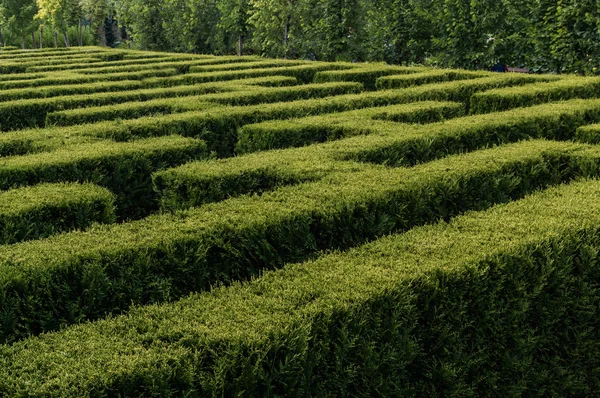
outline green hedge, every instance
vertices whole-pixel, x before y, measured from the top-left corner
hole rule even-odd
[[[22,99],[29,99],[46,98],[82,94],[90,94],[106,92],[124,91],[140,89],[144,86],[141,82],[133,80],[126,80],[124,81],[108,82],[104,81],[94,82],[89,82],[82,84],[71,84],[30,88],[22,88],[0,91],[0,101],[10,101]]]
[[[24,73],[20,74],[16,74],[0,75],[0,82],[13,81],[30,80],[34,79],[43,78],[48,76],[48,74],[42,73]]]
[[[91,184],[43,184],[0,192],[0,244],[9,244],[26,240],[44,238],[60,232],[86,229],[95,222],[106,223],[113,223],[116,218],[114,204],[115,197],[110,191]]]
[[[372,90],[376,88],[376,82],[378,78],[389,75],[406,74],[421,72],[427,70],[427,68],[421,67],[399,67],[382,64],[360,64],[360,66],[355,64],[347,64],[353,68],[346,70],[324,71],[317,73],[313,80],[316,82],[353,81],[362,83],[367,89]]]
[[[152,62],[148,63],[130,64],[119,66],[120,65],[93,67],[88,67],[74,71],[81,74],[107,74],[139,71],[154,70],[158,70],[166,68],[175,68],[180,73],[187,73],[192,66],[202,66],[226,64],[247,63],[256,62],[262,59],[258,57],[222,57],[216,57],[204,59],[185,59],[177,58],[164,59],[157,63]]]
[[[404,123],[432,123],[463,116],[466,111],[461,103],[424,101],[412,103],[395,105],[328,114],[299,119],[268,121],[257,124],[248,124],[240,128],[238,132],[238,142],[236,146],[236,153],[241,154],[264,150],[303,146],[314,143],[328,141],[350,136],[376,132],[381,124],[375,120],[385,120]],[[395,126],[388,123],[382,123],[386,127]],[[406,129],[406,126],[400,126],[399,130]]]
[[[86,133],[94,133],[90,126],[75,127],[77,128],[65,128],[27,129],[0,133],[0,157],[31,154],[41,152],[46,152],[73,145],[88,143],[102,140],[102,138],[87,134]],[[94,125],[95,128],[102,129],[102,125]]]
[[[268,273],[249,283],[241,283],[165,305],[137,308],[128,315],[74,327],[0,348],[0,391],[8,396],[160,396],[183,395],[214,396],[341,396],[349,394],[368,396],[513,396],[530,395],[593,396],[600,386],[598,373],[600,346],[596,331],[600,328],[597,260],[600,235],[599,183],[584,181],[538,193],[518,202],[459,217],[451,222],[415,229],[405,234],[387,237],[345,253],[329,254],[315,261],[287,266],[284,270]]]
[[[47,115],[46,125],[68,126],[77,124],[92,123],[105,120],[124,119],[129,119],[160,114],[167,114],[206,109],[211,107],[210,103],[225,105],[243,106],[290,101],[331,96],[352,93],[358,93],[363,90],[360,83],[341,82],[337,83],[314,84],[286,87],[288,86],[271,88],[246,86],[242,91],[229,92],[164,99],[156,99],[151,101],[135,103],[125,103],[117,105],[83,108],[54,112]],[[284,77],[283,81],[288,82],[288,78]],[[244,80],[239,82],[243,84]]]
[[[166,88],[145,89],[92,94],[88,95],[70,95],[40,99],[34,99],[18,100],[4,103],[0,103],[0,126],[7,131],[29,127],[41,127],[45,126],[47,115],[54,111],[88,106],[96,106],[121,103],[131,101],[145,101],[156,98],[164,98],[212,93],[235,89],[220,82],[218,83],[210,83],[193,86],[182,86]]]
[[[189,72],[194,74],[207,72],[228,71],[242,70],[261,69],[283,67],[297,66],[305,64],[309,64],[308,62],[284,60],[261,60],[259,58],[251,62],[242,62],[221,64],[197,65],[190,66]]]
[[[600,124],[593,124],[591,125],[583,126],[578,128],[574,137],[576,141],[588,143],[593,144],[600,144]]]
[[[129,59],[113,61],[104,61],[98,60],[92,63],[88,62],[79,62],[67,63],[63,62],[55,65],[29,65],[27,68],[27,72],[45,72],[68,71],[78,71],[88,69],[93,69],[104,68],[114,66],[133,66],[141,64],[151,64],[158,68],[160,64],[165,63],[186,61],[191,59],[183,55],[178,55],[158,59],[154,58],[148,60],[140,59]]]
[[[339,139],[344,137],[359,136],[340,145],[338,156],[356,160],[380,163],[407,165],[458,151],[533,137],[542,137],[550,139],[572,139],[578,127],[600,121],[600,100],[573,100],[564,102],[540,105],[532,107],[484,115],[478,115],[450,120],[443,123],[424,126],[407,126],[381,120],[374,120],[372,115],[389,108],[377,108],[297,119],[265,122],[253,125],[249,124],[240,129],[239,136],[238,151],[245,152],[307,145],[313,143]]]
[[[412,86],[458,80],[465,80],[491,76],[491,74],[487,72],[476,72],[464,70],[441,69],[441,70],[432,69],[426,71],[407,74],[384,76],[376,79],[376,89],[391,89],[404,88]]]
[[[285,66],[274,68],[248,69],[212,72],[194,73],[168,78],[162,78],[148,79],[144,82],[150,87],[166,87],[185,84],[195,84],[209,82],[251,78],[253,77],[272,76],[292,76],[297,78],[300,82],[304,84],[312,82],[316,73],[328,70],[348,69],[350,67],[344,64],[315,62],[296,66]]]
[[[84,75],[68,73],[60,74],[53,74],[49,76],[33,79],[10,81],[0,81],[0,90],[16,89],[32,87],[67,85],[125,80],[141,80],[152,77],[165,77],[177,75],[177,70],[173,68],[167,69],[154,70],[135,72],[126,72],[110,74],[88,75]]]
[[[205,289],[215,283],[235,280],[315,254],[319,250],[350,247],[366,240],[441,218],[446,218],[465,210],[486,207],[493,203],[514,199],[537,188],[582,175],[597,174],[600,153],[580,145],[546,142],[531,142],[443,160],[411,169],[391,169],[364,165],[349,172],[341,172],[320,181],[289,187],[258,197],[242,197],[208,205],[183,213],[152,216],[143,220],[114,226],[100,226],[87,231],[64,234],[41,241],[27,242],[0,249],[0,306],[5,314],[12,314],[9,323],[18,329],[2,331],[4,338],[30,332],[35,333],[86,318],[95,318],[128,308],[132,304],[175,299],[190,292]],[[562,154],[549,156],[548,151]]]
[[[349,110],[360,108],[406,103],[422,100],[444,100],[448,98],[467,99],[473,91],[485,89],[491,87],[517,85],[547,79],[547,76],[516,76],[498,76],[466,82],[454,82],[416,87],[412,89],[384,91],[342,95],[321,99],[304,100],[285,103],[252,106],[215,108],[208,112],[193,112],[127,121],[112,126],[104,124],[102,132],[92,126],[90,134],[110,138],[125,139],[132,136],[146,136],[176,134],[201,138],[206,141],[210,150],[222,157],[232,156],[237,140],[237,131],[240,126],[265,120],[282,119]],[[0,105],[0,117],[3,109]]]
[[[186,162],[206,156],[206,146],[203,142],[187,138],[174,136],[147,139],[128,143],[117,143],[108,141],[68,146],[52,151],[23,156],[16,156],[3,159],[0,169],[0,190],[33,185],[45,182],[90,182],[110,189],[117,197],[117,214],[121,219],[138,218],[157,208],[156,199],[152,189],[151,174],[157,170],[182,164]]]
[[[501,111],[518,107],[528,106],[555,101],[567,100],[575,98],[596,98],[600,97],[600,78],[568,78],[556,81],[541,83],[519,87],[502,88],[476,94],[471,97],[470,104],[470,113],[483,113]]]

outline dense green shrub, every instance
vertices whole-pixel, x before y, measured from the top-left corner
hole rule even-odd
[[[84,317],[95,318],[127,308],[132,302],[143,303],[173,299],[189,292],[208,288],[211,284],[245,278],[266,268],[280,267],[286,262],[303,259],[319,250],[349,247],[388,233],[454,215],[465,210],[483,208],[495,203],[515,199],[532,190],[578,176],[598,173],[599,154],[596,149],[570,144],[546,142],[530,142],[446,159],[412,169],[393,169],[363,165],[347,172],[335,173],[322,180],[289,187],[258,197],[243,197],[208,205],[179,214],[152,216],[140,221],[94,228],[86,232],[69,233],[43,240],[0,248],[0,308],[12,317],[5,324],[13,326],[2,331],[4,339],[16,334],[54,329],[61,323],[71,323]],[[36,273],[22,273],[34,268]]]
[[[394,75],[377,78],[376,83],[376,89],[386,89],[403,88],[407,87],[440,82],[459,80],[463,80],[479,78],[493,75],[487,72],[475,72],[463,70],[441,69],[431,69],[426,71],[407,74]]]
[[[157,207],[152,188],[151,174],[157,170],[182,164],[188,161],[206,156],[206,146],[203,142],[187,138],[174,136],[154,138],[127,143],[118,143],[107,141],[67,146],[52,151],[23,156],[16,156],[3,159],[0,169],[0,190],[33,185],[44,182],[90,182],[110,189],[116,196],[117,215],[121,218],[139,218]]]
[[[50,396],[115,395],[289,395],[310,396],[360,394],[367,396],[440,395],[455,397],[488,395],[521,396],[529,393],[592,396],[600,386],[597,372],[600,349],[596,331],[600,326],[596,311],[600,300],[598,263],[600,212],[596,198],[600,195],[600,185],[595,181],[562,186],[485,212],[465,214],[448,224],[444,223],[385,238],[345,253],[333,253],[312,262],[292,265],[253,281],[186,298],[176,303],[135,309],[128,315],[75,327],[1,348],[0,391],[8,395],[30,394]]]
[[[26,240],[44,238],[64,231],[85,229],[95,222],[106,223],[111,223],[115,221],[114,196],[110,191],[91,184],[62,184],[43,184],[0,192],[0,244],[9,244]]]
[[[225,85],[222,93],[154,100],[140,103],[125,103],[117,105],[82,108],[55,112],[48,114],[45,125],[54,125],[67,126],[77,124],[92,123],[105,120],[124,119],[129,119],[160,114],[167,114],[198,110],[211,109],[211,103],[225,105],[244,106],[283,102],[361,92],[363,87],[360,83],[341,82],[337,83],[311,84],[288,87],[276,87],[272,88],[247,86],[241,90],[227,93]],[[289,83],[289,79],[283,76],[282,82]],[[271,80],[273,87],[279,78]],[[219,111],[228,111],[224,108]]]
[[[409,74],[427,71],[427,68],[419,67],[395,67],[382,64],[375,64],[373,65],[365,65],[347,70],[339,70],[318,72],[314,78],[315,82],[353,81],[362,83],[366,88],[371,90],[375,89],[377,79],[382,76],[402,74]]]
[[[533,137],[542,137],[550,139],[572,139],[578,126],[597,122],[600,117],[600,100],[572,100],[564,102],[548,104],[485,115],[479,115],[450,120],[444,123],[424,126],[407,126],[379,119],[389,108],[394,115],[400,107],[396,106],[366,109],[290,120],[268,121],[257,124],[247,124],[239,130],[238,152],[250,152],[278,148],[295,147],[347,137],[364,135],[368,137],[357,137],[352,148],[340,149],[354,160],[371,161],[392,164],[410,164],[451,152]],[[395,120],[393,116],[387,120]]]
[[[566,78],[557,81],[547,82],[518,87],[504,88],[495,89],[473,95],[470,100],[470,113],[484,113],[497,111],[555,101],[568,100],[574,98],[596,98],[600,97],[600,78]]]

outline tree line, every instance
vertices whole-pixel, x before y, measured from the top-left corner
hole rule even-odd
[[[126,45],[143,49],[218,54],[257,54],[266,56],[334,61],[383,61],[395,64],[424,64],[475,69],[487,68],[500,62],[513,66],[524,66],[536,71],[594,74],[600,58],[600,7],[591,0],[19,0],[0,0],[0,43],[36,47],[48,45],[94,44],[115,44],[115,20],[119,23]]]

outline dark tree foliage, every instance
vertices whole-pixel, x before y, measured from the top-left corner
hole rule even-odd
[[[81,20],[91,21],[93,31],[104,22],[108,45],[120,44],[112,35],[111,18],[127,33],[124,38],[129,47],[144,49],[217,54],[256,54],[265,56],[335,61],[383,61],[395,64],[424,64],[475,69],[487,69],[500,62],[513,66],[525,66],[535,71],[546,72],[596,74],[600,58],[600,9],[595,0],[398,0],[97,0],[0,0],[0,39],[7,45],[24,45],[41,26],[47,33],[75,28]]]

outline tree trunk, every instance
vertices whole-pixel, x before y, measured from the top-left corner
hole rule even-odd
[[[42,49],[43,47],[43,26],[40,26],[39,37],[39,48]]]
[[[54,47],[57,48],[58,48],[58,33],[55,29],[53,32],[54,42]]]
[[[289,32],[290,22],[290,16],[288,16],[284,29],[284,38],[283,42],[284,46],[284,59],[287,59],[288,47]]]
[[[22,36],[22,48],[24,51],[25,47],[25,36]]]
[[[0,46],[4,46],[4,41],[1,26],[0,29]]]
[[[34,30],[33,32],[32,30],[32,49],[36,49],[37,47],[36,39],[35,34]]]
[[[61,31],[63,32],[63,37],[65,44],[65,45],[68,49],[70,46],[69,39],[68,41],[67,31],[65,30]]]
[[[243,50],[243,39],[241,35],[238,38],[238,56],[242,56]]]
[[[81,18],[79,18],[79,46],[83,46],[83,26]]]

